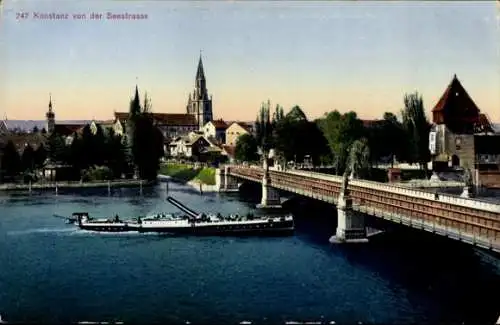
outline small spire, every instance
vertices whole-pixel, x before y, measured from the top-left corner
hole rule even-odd
[[[51,97],[51,93],[49,93],[49,102],[48,109],[49,107],[49,112],[52,112],[52,104]]]

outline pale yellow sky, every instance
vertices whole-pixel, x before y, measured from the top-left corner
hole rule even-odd
[[[254,2],[96,1],[82,1],[63,2],[27,1],[5,2],[0,35],[0,61],[8,63],[0,67],[0,113],[11,119],[43,119],[51,92],[57,119],[111,119],[114,111],[128,111],[129,100],[133,93],[137,78],[142,97],[145,90],[151,95],[154,112],[185,112],[188,93],[192,91],[200,50],[202,49],[208,90],[213,96],[214,117],[230,120],[254,120],[262,102],[270,99],[273,104],[279,103],[287,110],[295,105],[300,105],[311,119],[335,109],[342,111],[355,110],[362,119],[378,118],[386,111],[397,113],[402,109],[404,93],[417,90],[422,94],[427,112],[431,110],[455,74],[481,110],[494,121],[500,122],[500,22],[495,4],[491,2],[319,2]],[[26,12],[77,12],[124,11],[148,14],[148,19],[140,21],[40,20],[31,18],[16,20],[16,13],[21,9]]]
[[[320,85],[306,88],[294,87],[290,89],[270,88],[264,91],[259,89],[240,89],[237,85],[217,86],[210,87],[210,78],[208,78],[209,91],[213,94],[213,108],[215,117],[230,120],[254,120],[261,103],[269,98],[274,105],[278,103],[288,109],[297,104],[303,108],[309,118],[315,118],[333,109],[341,111],[355,110],[361,118],[371,119],[381,117],[385,111],[399,113],[403,105],[403,94],[415,90],[423,94],[425,107],[430,119],[430,111],[444,91],[450,80],[443,79],[441,88],[431,89],[423,86],[417,87],[405,86],[387,87],[380,85],[371,85],[364,88],[349,85],[331,86]],[[133,82],[130,87],[116,88],[111,85],[105,88],[86,86],[82,88],[73,87],[69,84],[52,90],[53,107],[57,118],[61,120],[76,119],[111,119],[114,111],[127,111],[129,99],[133,94]],[[16,107],[7,113],[8,119],[43,119],[48,105],[48,90],[45,86],[44,89],[36,88],[13,89],[6,94],[6,102]],[[189,84],[185,90],[180,87],[164,86],[160,84],[152,85],[146,89],[140,85],[141,97],[146,90],[151,97],[154,112],[185,112]],[[500,95],[490,88],[468,87],[467,82],[460,80],[480,109],[494,121],[500,121]]]

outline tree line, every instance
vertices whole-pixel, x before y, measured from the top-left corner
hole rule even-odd
[[[301,164],[306,157],[310,157],[315,165],[333,165],[337,174],[342,174],[347,167],[351,167],[360,177],[366,177],[374,163],[383,162],[392,164],[395,161],[420,164],[421,168],[425,169],[430,158],[428,147],[428,135],[431,127],[425,115],[422,96],[418,93],[404,95],[404,107],[401,111],[399,120],[395,114],[386,112],[381,119],[365,122],[360,119],[354,111],[342,113],[336,110],[327,113],[322,117],[313,121],[308,120],[302,109],[298,106],[293,107],[286,115],[280,105],[276,105],[273,113],[270,101],[262,104],[256,121],[255,136],[243,135],[237,141],[235,152],[236,159],[242,161],[260,161],[262,153],[267,154],[271,148],[275,150],[275,159],[285,162],[293,161]]]
[[[129,117],[124,128],[123,135],[115,133],[111,127],[105,129],[100,126],[93,132],[90,125],[84,126],[81,132],[75,132],[68,142],[68,138],[56,133],[49,134],[45,142],[36,149],[28,145],[24,149],[20,155],[12,141],[8,141],[4,148],[0,162],[1,180],[14,180],[24,174],[25,179],[36,180],[35,172],[50,162],[56,165],[66,165],[68,171],[59,174],[67,180],[89,180],[95,178],[104,179],[127,178],[136,177],[147,180],[155,180],[159,169],[160,159],[164,156],[163,147],[163,135],[154,124],[151,112],[152,106],[149,98],[145,95],[144,104],[140,104],[137,88],[135,96],[130,102]]]

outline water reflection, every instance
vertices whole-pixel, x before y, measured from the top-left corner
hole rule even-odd
[[[108,216],[117,213],[129,217],[155,212],[178,212],[164,199],[171,194],[197,211],[214,211],[224,213],[265,213],[254,208],[259,195],[200,193],[185,187],[170,183],[168,195],[163,186],[145,190],[141,196],[136,189],[125,189],[108,196],[99,191],[76,195],[65,194],[1,197],[9,203],[3,207],[0,219],[0,307],[9,320],[54,322],[66,320],[94,319],[107,320],[119,318],[129,322],[172,322],[178,319],[210,323],[237,322],[242,319],[261,320],[266,316],[270,324],[292,319],[326,319],[354,323],[358,321],[391,324],[414,323],[494,323],[498,309],[495,293],[500,290],[498,260],[468,245],[404,227],[392,227],[386,234],[373,238],[368,245],[329,245],[328,238],[335,232],[336,216],[334,206],[300,198],[289,201],[284,205],[296,215],[296,236],[284,238],[233,238],[170,236],[151,234],[102,234],[80,231],[51,217],[51,213],[68,214],[76,210],[84,210],[100,216]]]

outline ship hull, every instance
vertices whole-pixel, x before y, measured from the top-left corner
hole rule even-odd
[[[208,236],[212,235],[223,236],[248,236],[253,235],[257,236],[270,235],[289,235],[294,233],[294,226],[293,221],[284,221],[280,222],[253,224],[216,225],[217,223],[205,225],[194,225],[183,227],[170,227],[166,226],[154,227],[156,226],[140,227],[137,231],[144,233],[151,232],[178,235],[187,235]]]
[[[79,228],[83,230],[101,232],[124,232],[137,231],[138,229],[139,228],[135,227],[125,224],[105,224],[89,223],[87,224],[83,224],[79,225]]]
[[[270,223],[266,222],[255,224],[231,224],[219,225],[216,223],[210,224],[169,227],[170,226],[156,226],[152,225],[146,226],[123,224],[88,223],[79,225],[80,229],[88,231],[103,232],[126,232],[155,233],[161,233],[175,235],[184,235],[207,236],[215,235],[220,236],[255,236],[278,235],[289,235],[294,233],[294,225],[293,221],[279,221]]]

